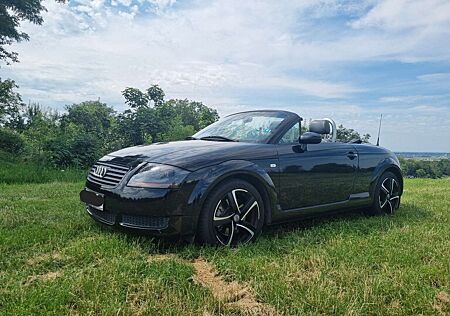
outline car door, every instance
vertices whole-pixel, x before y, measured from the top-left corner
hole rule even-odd
[[[354,146],[350,144],[329,142],[324,142],[319,144],[308,144],[306,150],[302,151],[299,144],[292,143],[288,144],[281,143],[277,145],[278,149],[280,174],[279,179],[279,199],[282,210],[289,210],[312,206],[322,205],[344,201],[346,201],[352,193],[353,188],[353,184],[356,174],[358,159]]]

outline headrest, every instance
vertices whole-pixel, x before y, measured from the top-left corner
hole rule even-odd
[[[309,126],[309,130],[310,132],[314,132],[320,134],[329,134],[331,131],[330,123],[326,120],[314,120],[310,122]]]

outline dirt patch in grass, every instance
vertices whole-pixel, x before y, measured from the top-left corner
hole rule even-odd
[[[25,283],[26,286],[30,285],[35,282],[38,281],[46,282],[54,280],[57,278],[62,276],[64,274],[60,271],[55,271],[53,272],[49,272],[44,274],[38,275],[29,276],[26,282]]]
[[[450,310],[450,295],[444,291],[440,291],[436,296],[436,300],[433,305],[433,309],[439,313],[441,315],[448,315],[448,311]]]
[[[155,262],[167,260],[174,259],[178,259],[178,257],[174,254],[159,254],[155,255],[149,255],[147,258],[147,262],[152,263],[150,262]]]
[[[235,281],[231,282],[227,282],[219,275],[211,264],[202,259],[197,259],[192,262],[196,273],[194,277],[195,282],[209,289],[214,297],[218,300],[224,302],[228,307],[239,309],[244,315],[255,315],[270,316],[281,315],[276,309],[269,305],[264,303],[258,302],[250,287]],[[209,313],[205,311],[205,315],[209,315]]]
[[[32,266],[46,262],[54,260],[57,261],[61,261],[65,259],[65,256],[58,252],[53,252],[55,253],[48,254],[44,254],[27,259],[26,262],[28,265]]]

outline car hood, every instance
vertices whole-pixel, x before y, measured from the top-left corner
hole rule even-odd
[[[230,160],[252,160],[266,158],[276,157],[276,151],[275,146],[268,144],[258,144],[233,142],[194,140],[187,141],[165,142],[143,145],[126,148],[109,154],[105,159],[124,164],[135,164],[136,162],[143,161],[173,165],[182,168],[193,171],[207,166],[216,164]]]

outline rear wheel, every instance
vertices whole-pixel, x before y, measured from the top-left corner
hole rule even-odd
[[[375,188],[373,205],[370,213],[374,215],[378,215],[393,214],[395,210],[399,208],[400,204],[400,198],[401,186],[400,182],[398,178],[394,173],[390,172],[385,172],[379,179],[377,184]]]
[[[248,243],[256,239],[261,232],[264,222],[264,206],[261,196],[254,186],[245,181],[239,180],[232,180],[222,184],[212,191],[205,202],[200,216],[198,228],[197,239],[202,243],[217,245],[234,246],[238,244],[243,244]]]

